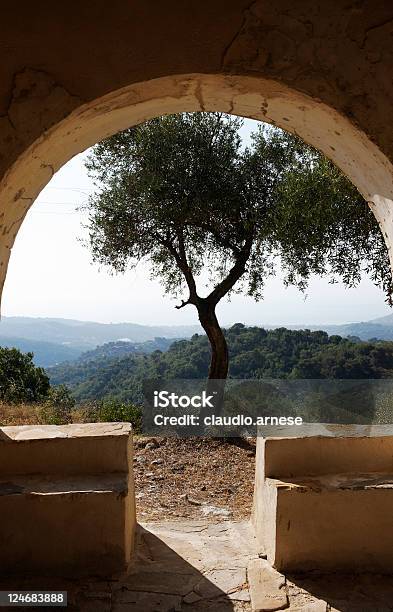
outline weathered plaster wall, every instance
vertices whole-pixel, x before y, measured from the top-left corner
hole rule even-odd
[[[72,156],[110,133],[157,114],[185,110],[223,110],[274,122],[293,131],[323,150],[346,172],[370,201],[386,235],[393,243],[392,196],[393,125],[392,121],[393,5],[385,1],[278,0],[274,2],[233,0],[188,1],[184,7],[174,0],[157,3],[150,0],[51,3],[44,0],[33,3],[26,1],[17,3],[3,2],[0,29],[0,50],[3,60],[0,66],[0,174],[3,178],[0,189],[0,283],[4,280],[10,249],[18,229],[31,203],[56,170]]]

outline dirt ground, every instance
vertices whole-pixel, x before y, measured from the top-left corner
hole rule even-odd
[[[231,518],[237,520],[250,517],[254,482],[255,456],[255,439],[231,439],[233,440],[189,438],[185,439],[171,438],[137,438],[134,442],[135,451],[134,464],[137,511],[138,521],[146,521],[207,518],[216,521],[220,519]]]

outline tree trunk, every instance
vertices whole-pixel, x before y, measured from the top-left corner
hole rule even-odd
[[[225,337],[216,317],[215,310],[215,306],[202,301],[198,306],[198,310],[199,320],[209,339],[211,350],[211,358],[208,376],[207,393],[213,396],[213,409],[207,407],[201,409],[200,416],[200,420],[206,416],[213,413],[217,415],[221,412],[224,398],[225,382],[227,377],[229,360],[227,343]]]
[[[205,306],[203,307],[198,307],[198,313],[200,322],[208,337],[211,348],[211,358],[208,377],[210,379],[226,379],[228,372],[228,349],[225,337],[218,322],[215,312],[215,306]]]

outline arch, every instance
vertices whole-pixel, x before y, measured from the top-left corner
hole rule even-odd
[[[344,116],[325,104],[279,82],[255,76],[188,74],[157,78],[125,87],[76,108],[46,131],[25,150],[7,171],[0,184],[0,288],[4,283],[11,250],[18,231],[29,208],[56,171],[75,155],[112,134],[156,116],[185,111],[220,111],[271,123],[298,135],[305,141],[325,153],[351,180],[369,203],[382,229],[393,267],[393,164],[367,136]]]

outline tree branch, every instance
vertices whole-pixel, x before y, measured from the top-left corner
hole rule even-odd
[[[195,280],[190,267],[188,264],[187,257],[185,249],[183,233],[182,229],[177,229],[176,232],[178,240],[179,246],[180,255],[178,264],[185,278],[190,294],[189,303],[196,302],[198,298],[197,290]]]
[[[175,306],[176,309],[180,309],[190,304],[195,304],[189,299],[186,301],[182,300],[180,305]]]
[[[175,260],[177,265],[183,274],[189,291],[189,298],[186,302],[182,301],[182,305],[175,307],[180,308],[188,304],[192,304],[196,305],[199,299],[200,299],[198,295],[195,281],[190,267],[188,264],[182,231],[178,229],[176,231],[179,247],[179,253],[178,251],[169,237],[167,238],[157,235],[157,238],[164,247],[168,249],[168,250]]]
[[[222,247],[230,249],[236,257],[240,255],[240,249],[236,246],[231,243],[228,239],[224,239],[222,235],[222,229],[221,231],[217,229],[213,228],[212,224],[207,223],[203,223],[202,221],[195,222],[188,219],[188,224],[192,227],[197,227],[198,229],[202,229],[212,234],[217,241]]]
[[[246,265],[250,255],[253,242],[253,234],[250,234],[242,248],[233,266],[230,270],[228,274],[215,288],[207,297],[206,300],[215,305],[227,294],[246,271]]]

